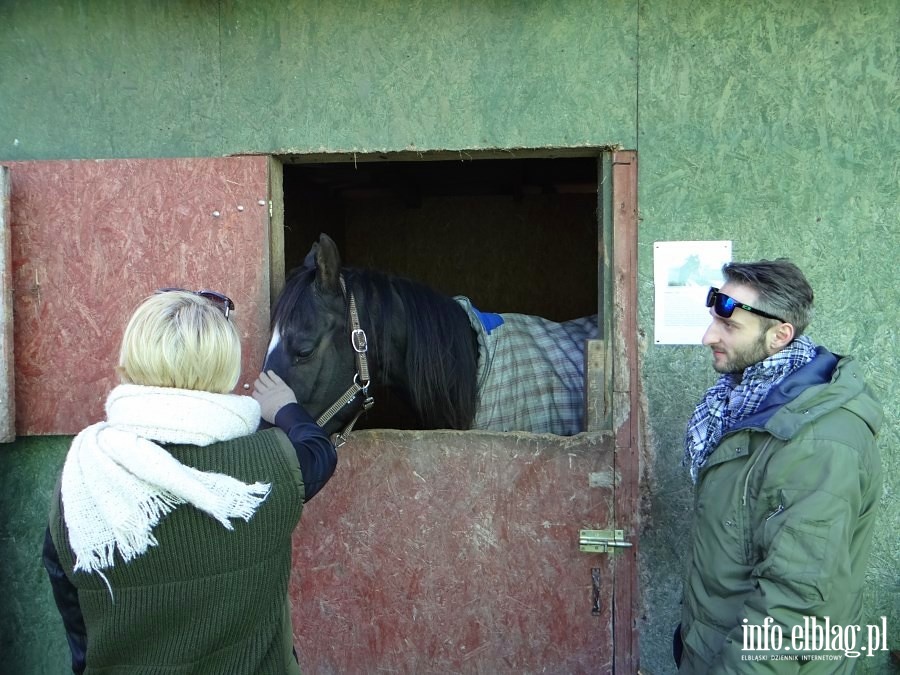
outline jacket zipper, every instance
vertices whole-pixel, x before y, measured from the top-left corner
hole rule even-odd
[[[751,475],[755,467],[767,450],[768,447],[772,440],[771,435],[767,439],[765,444],[758,454],[756,458],[747,473],[745,480],[742,501],[742,506],[746,506],[749,481]]]

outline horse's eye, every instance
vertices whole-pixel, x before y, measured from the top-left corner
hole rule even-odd
[[[296,362],[305,360],[311,357],[315,350],[315,345],[300,345],[294,352],[294,361]]]

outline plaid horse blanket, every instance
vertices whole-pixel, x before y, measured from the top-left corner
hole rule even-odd
[[[515,430],[562,435],[573,435],[584,430],[584,353],[586,340],[599,337],[597,315],[557,323],[540,317],[515,313],[497,314],[482,313],[464,296],[456,296],[455,300],[463,307],[477,336],[479,348],[478,375],[479,401],[474,426],[478,429],[508,431]]]

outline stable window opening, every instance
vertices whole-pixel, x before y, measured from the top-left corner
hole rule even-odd
[[[414,280],[449,296],[467,296],[480,312],[534,315],[559,322],[602,313],[599,271],[601,238],[598,198],[599,152],[552,157],[535,154],[505,158],[472,155],[416,157],[384,155],[360,157],[283,157],[284,268],[287,273],[299,266],[321,232],[327,234],[337,245],[343,266],[370,269]],[[419,428],[403,397],[373,381],[376,405],[358,421],[356,428]]]

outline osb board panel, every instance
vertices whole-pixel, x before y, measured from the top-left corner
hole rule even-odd
[[[0,166],[0,442],[8,442],[14,440],[15,436],[13,337],[12,285],[11,267],[9,189],[9,172],[6,167]]]
[[[444,431],[412,432],[359,431],[341,451],[337,472],[321,493],[308,503],[296,533],[291,591],[295,639],[303,672],[318,673],[601,673],[612,672],[612,564],[610,556],[579,552],[579,528],[608,528],[612,505],[613,435],[585,434],[567,438],[544,435]],[[600,570],[600,613],[593,615],[592,568]]]
[[[369,3],[352,0],[302,2],[225,0],[175,3],[63,0],[53,3],[6,0],[0,3],[0,63],[21,65],[0,68],[0,159],[167,156],[172,157],[292,152],[559,147],[636,143],[637,2],[446,3],[421,0]]]
[[[639,106],[641,160],[639,324],[649,339],[642,382],[649,404],[648,516],[643,534],[642,584],[647,613],[640,632],[645,669],[664,673],[671,662],[671,632],[681,617],[681,587],[693,506],[693,487],[681,459],[686,423],[699,400],[717,377],[704,346],[654,346],[653,243],[662,240],[732,240],[734,260],[746,261],[787,256],[803,270],[815,292],[815,316],[807,332],[814,341],[837,353],[854,355],[883,405],[887,421],[878,435],[885,481],[862,598],[860,625],[876,625],[884,615],[900,646],[900,544],[900,319],[898,178],[900,174],[900,60],[898,56],[900,1],[866,0],[860,2],[738,3],[720,0],[713,2],[641,2]],[[852,661],[861,673],[897,673],[886,652]]]
[[[242,383],[251,383],[263,359],[269,322],[267,157],[229,158],[177,160],[129,160],[11,163],[11,221],[15,326],[14,337],[18,434],[72,434],[102,418],[105,396],[118,381],[114,373],[122,331],[133,309],[159,287],[214,288],[234,298],[237,310],[233,315],[244,345]]]

